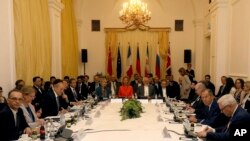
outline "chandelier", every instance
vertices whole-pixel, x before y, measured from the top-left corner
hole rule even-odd
[[[151,12],[147,9],[147,4],[143,2],[140,0],[130,0],[130,2],[127,2],[123,3],[123,7],[121,11],[120,12],[120,17],[119,17],[122,22],[128,26],[124,27],[129,30],[129,29],[132,30],[136,29],[145,30],[149,29],[149,26],[144,25],[151,19],[150,14],[151,16]]]

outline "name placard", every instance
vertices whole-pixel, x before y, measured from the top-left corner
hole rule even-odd
[[[111,103],[122,103],[122,99],[111,99]]]

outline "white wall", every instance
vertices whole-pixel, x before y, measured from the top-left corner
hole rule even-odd
[[[15,65],[14,61],[15,61],[14,55],[15,57],[14,50],[14,40],[13,21],[13,4],[12,0],[1,0],[0,3],[0,26],[1,24],[0,31],[0,67],[1,65],[0,74],[0,87],[1,85],[3,87],[4,95],[8,96],[7,95],[8,91],[14,88],[15,76],[16,76],[15,71]]]
[[[105,34],[103,29],[109,27],[126,27],[119,19],[119,11],[121,10],[123,1],[124,2],[128,0],[110,0],[106,1],[100,0],[75,0],[76,17],[78,22],[79,44],[79,53],[82,48],[88,48],[88,62],[86,65],[86,74],[93,75],[97,72],[105,72]],[[194,9],[191,0],[150,0],[142,0],[148,4],[148,8],[152,13],[152,18],[149,22],[148,25],[152,27],[170,27],[172,30],[169,35],[170,35],[171,48],[172,62],[172,70],[174,74],[176,79],[178,79],[178,69],[183,66],[186,67],[183,60],[184,49],[192,49],[192,62],[194,62],[194,26],[193,22],[194,18]],[[101,32],[91,32],[91,19],[99,19],[101,22]],[[176,19],[184,19],[184,32],[174,32],[174,23]],[[83,75],[83,65],[79,63],[80,71]]]

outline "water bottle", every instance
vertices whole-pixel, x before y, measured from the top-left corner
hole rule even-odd
[[[65,125],[65,118],[64,114],[60,114],[60,122],[61,126]]]

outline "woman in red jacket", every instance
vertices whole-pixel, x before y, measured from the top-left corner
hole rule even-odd
[[[129,85],[129,79],[126,75],[124,78],[123,76],[122,84],[123,85],[119,87],[118,97],[121,98],[129,98],[129,99],[133,97],[133,90],[132,86]]]

